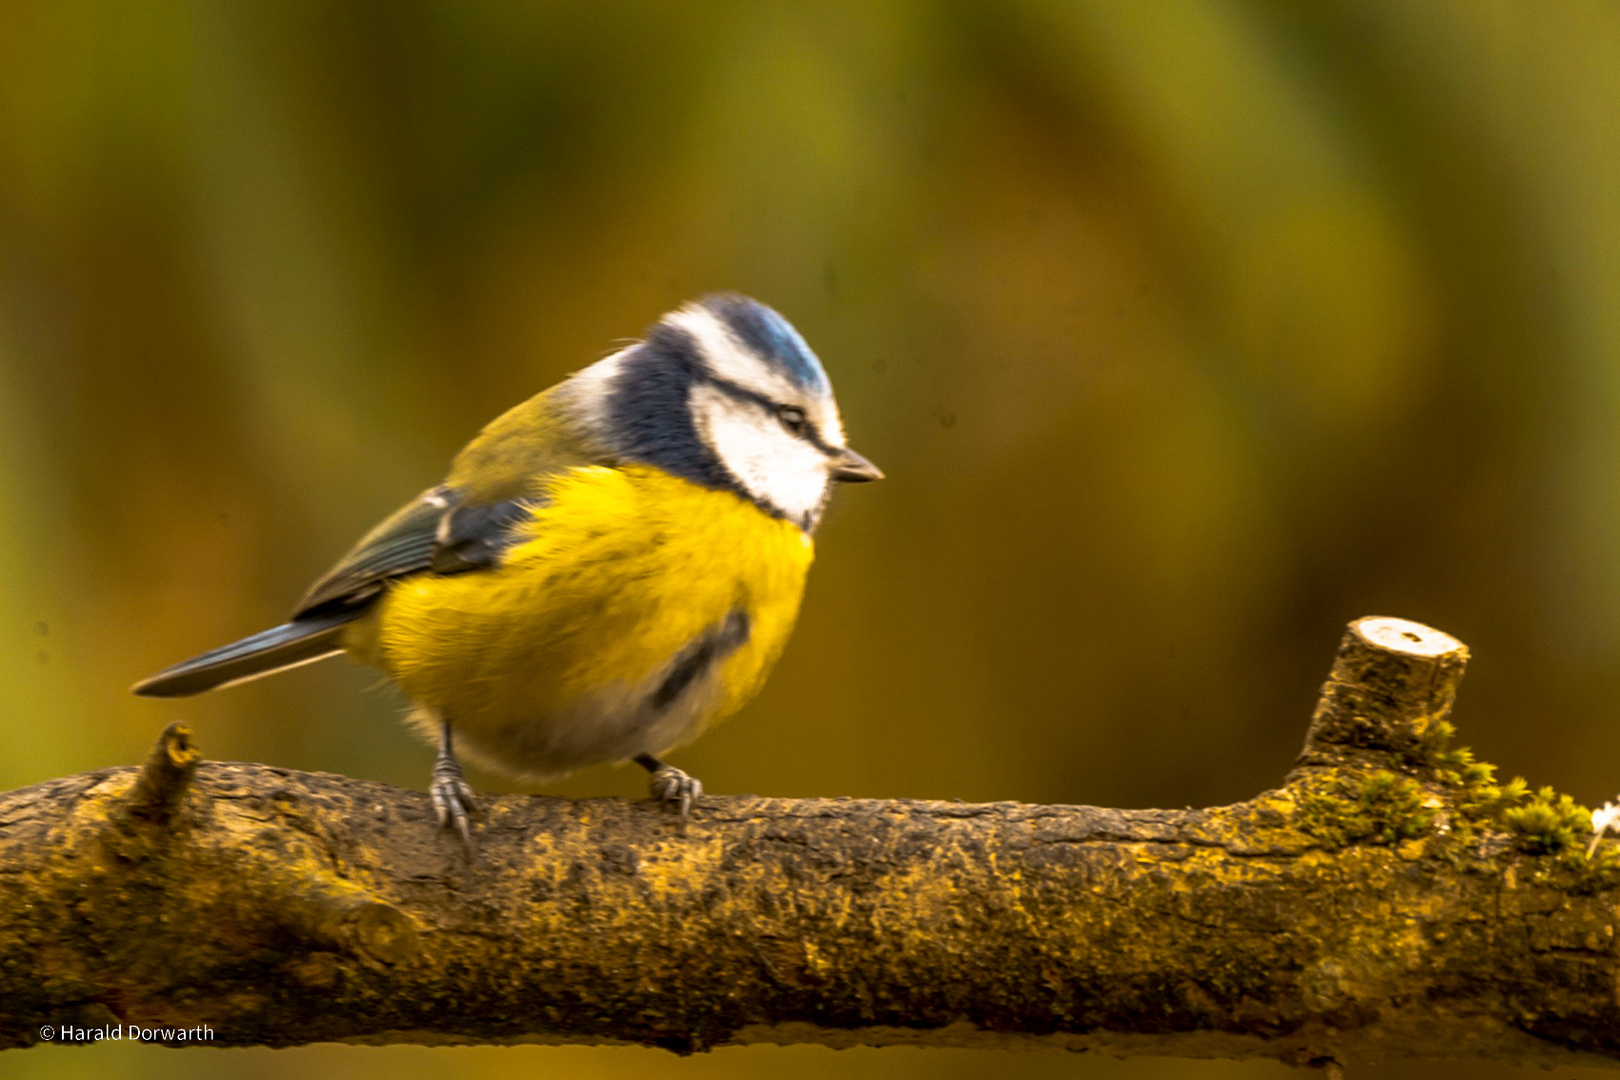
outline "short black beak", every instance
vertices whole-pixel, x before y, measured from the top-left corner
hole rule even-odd
[[[831,465],[830,476],[835,480],[843,482],[865,482],[883,479],[885,474],[875,465],[863,456],[846,447],[833,449],[829,454]]]

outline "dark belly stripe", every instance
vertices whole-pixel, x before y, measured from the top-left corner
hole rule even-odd
[[[733,610],[719,626],[707,632],[678,655],[664,679],[654,691],[649,700],[651,707],[659,713],[668,709],[690,685],[700,678],[714,663],[745,643],[750,636],[750,621],[746,612],[739,608]]]

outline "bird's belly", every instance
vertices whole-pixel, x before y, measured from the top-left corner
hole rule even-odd
[[[454,717],[457,752],[487,769],[535,781],[555,778],[592,764],[628,759],[640,753],[658,754],[694,739],[716,715],[723,690],[718,673],[712,670],[702,674],[679,699],[661,709],[650,704],[657,688],[655,679],[636,685],[620,684],[587,691],[570,700],[541,705],[519,698],[465,706],[455,698],[432,711],[418,710],[414,717],[427,734],[436,736],[440,717]]]
[[[655,471],[590,468],[570,472],[553,487],[523,541],[509,549],[499,568],[450,576],[425,575],[399,582],[379,604],[372,656],[397,679],[435,728],[440,717],[452,721],[458,750],[488,768],[530,778],[556,777],[588,764],[663,752],[696,736],[710,721],[741,706],[756,692],[792,629],[812,552],[806,535],[730,493],[707,490]]]

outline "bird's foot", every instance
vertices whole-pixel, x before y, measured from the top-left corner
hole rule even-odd
[[[430,794],[437,816],[439,829],[447,829],[453,823],[467,848],[472,849],[470,817],[479,813],[479,806],[473,791],[466,781],[459,763],[452,757],[441,755],[433,766]]]
[[[703,795],[703,783],[682,770],[666,764],[661,765],[651,773],[649,786],[652,797],[665,807],[678,806],[682,826],[688,822],[692,805]]]

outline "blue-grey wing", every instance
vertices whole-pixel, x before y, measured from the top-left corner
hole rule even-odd
[[[530,502],[519,498],[479,505],[467,505],[455,490],[443,485],[429,490],[394,513],[366,535],[304,594],[293,615],[294,620],[370,605],[392,580],[419,573],[452,574],[480,569],[498,563],[501,553],[515,540],[514,526],[528,517]]]

